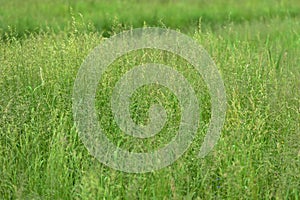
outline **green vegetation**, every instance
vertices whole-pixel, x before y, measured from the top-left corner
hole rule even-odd
[[[195,1],[170,1],[156,0],[150,5],[150,1],[75,1],[22,1],[18,0],[8,1],[0,0],[0,94],[0,199],[300,199],[300,193],[300,11],[300,1],[249,1],[242,4],[238,1]],[[114,123],[110,109],[109,100],[113,85],[125,72],[136,64],[152,61],[168,64],[182,72],[193,86],[200,100],[201,120],[200,127],[194,142],[185,154],[173,164],[161,170],[143,174],[129,174],[111,169],[100,163],[90,155],[81,141],[75,128],[72,113],[72,90],[78,69],[89,52],[107,37],[130,27],[140,27],[145,24],[152,26],[165,26],[178,29],[188,34],[196,40],[206,49],[216,63],[225,83],[228,101],[227,116],[220,140],[212,152],[205,158],[199,159],[197,155],[210,118],[210,98],[204,83],[185,62],[166,53],[153,51],[135,52],[121,58],[111,65],[104,78],[100,81],[97,93],[97,110],[108,114],[99,117],[108,137],[123,148],[139,151],[149,151],[168,143],[173,135],[172,130],[176,130],[180,113],[171,114],[172,110],[179,110],[177,99],[167,90],[154,85],[140,89],[134,95],[131,109],[134,120],[138,123],[147,123],[147,111],[155,96],[165,106],[171,119],[163,132],[142,144],[127,136],[120,136],[122,133]]]
[[[128,0],[124,1],[120,0],[105,1],[89,0],[64,1],[60,0],[42,0],[44,1],[30,0],[25,1],[19,0],[11,0],[13,1],[0,0],[0,33],[9,31],[9,27],[13,28],[21,36],[25,33],[37,32],[41,29],[45,29],[48,27],[58,32],[68,26],[71,18],[76,18],[77,22],[92,23],[98,31],[102,32],[106,35],[109,35],[112,26],[118,20],[123,27],[129,26],[140,27],[145,23],[151,26],[166,26],[172,28],[179,28],[182,30],[193,30],[198,25],[200,17],[204,26],[214,27],[220,24],[224,25],[230,22],[238,23],[247,21],[266,20],[276,17],[283,19],[287,17],[300,17],[300,4],[298,0],[280,0],[276,1],[270,0],[254,0],[241,3],[236,0],[231,0],[227,1],[219,0],[210,1],[206,0],[155,0],[151,1],[143,0]]]

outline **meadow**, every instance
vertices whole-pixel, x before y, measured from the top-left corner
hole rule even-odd
[[[0,164],[0,199],[300,199],[300,15],[300,2],[296,0],[258,0],[241,2],[236,0],[223,1],[169,0],[140,1],[136,0],[93,1],[31,0],[26,1],[16,0],[8,1],[0,0]],[[133,52],[115,61],[100,82],[96,97],[96,110],[107,115],[99,115],[99,122],[110,140],[120,147],[134,151],[145,152],[161,147],[170,141],[178,127],[179,113],[173,112],[179,109],[177,100],[170,91],[153,86],[141,88],[134,94],[130,110],[135,121],[142,124],[147,123],[149,106],[156,100],[163,103],[170,119],[163,131],[153,138],[139,141],[123,134],[114,122],[109,103],[114,84],[127,71],[138,64],[153,61],[170,65],[184,75],[194,88],[199,100],[201,122],[195,139],[190,147],[181,158],[171,165],[160,170],[141,174],[126,173],[109,168],[90,155],[80,138],[74,122],[72,110],[72,99],[73,87],[77,72],[87,55],[105,39],[121,31],[144,26],[153,26],[175,29],[191,37],[204,47],[216,64],[225,84],[227,99],[226,119],[219,141],[212,151],[204,158],[196,157],[206,132],[210,117],[210,97],[205,84],[188,63],[165,52],[150,51],[140,52]]]

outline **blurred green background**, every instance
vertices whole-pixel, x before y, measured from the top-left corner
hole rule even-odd
[[[229,0],[228,1],[218,0],[211,1],[207,0],[155,0],[151,1],[141,0],[128,0],[124,1],[118,0],[78,0],[74,1],[66,0],[45,0],[41,1],[37,0],[10,0],[0,0],[0,30],[2,33],[8,31],[9,27],[16,30],[19,35],[30,32],[37,32],[41,29],[51,28],[56,31],[64,29],[70,22],[74,18],[87,24],[92,23],[97,30],[108,36],[113,24],[118,23],[123,26],[142,27],[145,23],[149,26],[158,26],[172,28],[177,28],[183,31],[189,31],[195,29],[199,24],[199,20],[204,28],[212,28],[232,22],[240,23],[261,20],[268,20],[272,18],[287,18],[285,17],[299,18],[300,12],[300,2],[297,0],[253,0],[249,1]]]

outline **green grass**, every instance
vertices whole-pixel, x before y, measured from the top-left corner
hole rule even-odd
[[[183,29],[182,24],[190,20],[197,11],[192,11],[186,15],[180,15],[176,18],[168,18],[170,27],[188,30],[188,34],[206,49],[216,63],[225,83],[228,101],[227,116],[220,140],[214,149],[207,157],[200,159],[197,155],[210,118],[210,98],[204,83],[185,62],[164,52],[134,52],[116,61],[109,69],[99,84],[97,95],[97,110],[108,114],[99,117],[108,137],[115,143],[125,148],[142,152],[160,147],[168,142],[172,136],[172,130],[176,130],[179,114],[171,112],[178,109],[178,102],[169,91],[154,85],[140,89],[134,95],[131,109],[134,120],[138,123],[147,123],[147,110],[155,97],[165,106],[171,119],[165,129],[156,138],[144,140],[142,144],[123,134],[114,123],[110,109],[109,99],[114,83],[128,70],[137,64],[152,61],[168,64],[184,74],[195,90],[199,98],[201,111],[201,121],[197,136],[188,151],[178,160],[168,167],[152,173],[138,174],[130,174],[114,170],[100,163],[90,155],[81,141],[74,125],[72,109],[72,90],[78,69],[89,52],[103,41],[103,34],[97,25],[103,19],[110,20],[99,13],[99,21],[95,20],[96,28],[75,18],[70,21],[69,14],[69,6],[73,7],[74,17],[78,11],[83,13],[84,18],[93,22],[97,15],[91,12],[109,5],[106,1],[89,7],[94,1],[79,1],[76,6],[71,2],[48,1],[54,10],[47,9],[44,3],[33,1],[40,12],[28,4],[20,5],[15,12],[9,12],[17,1],[4,1],[0,9],[3,14],[0,18],[3,37],[0,42],[0,199],[300,199],[300,56],[300,21],[297,0],[290,4],[286,1],[250,1],[242,8],[234,1],[228,1],[228,5],[221,1],[203,2],[207,9],[200,11],[205,14],[201,25],[191,23]],[[125,28],[123,24],[138,26],[145,20],[155,24],[160,24],[151,13],[140,12],[139,6],[147,8],[147,1],[138,4],[128,3],[134,9],[120,13],[125,3],[114,1],[107,11],[118,14],[119,22],[107,22],[107,26],[111,32],[119,32]],[[175,13],[180,6],[193,10],[199,8],[177,1],[174,6],[168,3],[163,7],[159,1],[155,1],[153,9],[163,15]],[[57,16],[58,21],[54,23],[48,20],[48,28],[42,24],[53,15]],[[27,24],[15,22],[22,17],[17,13],[22,13]],[[145,15],[140,19],[132,18],[131,13]],[[233,10],[232,19],[228,20],[228,10]],[[15,26],[17,30],[7,29],[7,25]],[[35,21],[37,16],[41,17],[41,21]],[[25,28],[31,32],[25,33]]]
[[[194,27],[198,24],[200,18],[206,28],[208,25],[213,27],[217,24],[225,24],[232,21],[241,23],[242,22],[263,19],[267,20],[274,17],[284,18],[288,16],[293,18],[300,16],[300,2],[297,0],[254,0],[241,3],[237,0],[231,0],[227,1],[219,0],[210,1],[204,0],[189,0],[185,1],[179,0],[156,0],[152,1],[140,0],[129,0],[125,1],[117,0],[108,1],[86,0],[69,1],[55,0],[43,0],[45,1],[29,0],[25,1],[19,0],[8,1],[4,0],[0,0],[0,33],[6,32],[10,29],[17,29],[15,31],[21,37],[24,33],[37,32],[41,29],[50,27],[56,31],[64,30],[69,24],[72,18],[76,18],[78,22],[92,23],[99,32],[102,32],[106,36],[110,35],[112,25],[117,21],[123,26],[141,27],[145,23],[151,26],[166,26],[172,28],[179,28],[183,31],[193,31]]]

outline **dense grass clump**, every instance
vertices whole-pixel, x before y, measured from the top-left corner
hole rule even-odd
[[[284,6],[268,10],[261,6],[247,17],[236,8],[236,18],[244,18],[244,21],[234,20],[226,21],[222,13],[214,19],[214,14],[224,5],[219,1],[214,4],[202,2],[211,9],[203,11],[212,17],[212,22],[224,21],[213,26],[202,20],[203,25],[189,27],[189,34],[205,48],[216,63],[224,81],[228,100],[227,116],[220,140],[212,152],[201,160],[197,155],[210,119],[210,97],[205,84],[188,62],[166,52],[149,50],[134,52],[120,58],[113,63],[100,81],[96,97],[96,109],[107,116],[99,115],[99,121],[109,138],[117,145],[130,150],[140,152],[150,151],[167,144],[174,135],[180,117],[178,101],[168,89],[155,85],[146,86],[136,91],[132,98],[131,113],[136,123],[147,123],[148,109],[151,104],[159,102],[165,106],[170,120],[164,130],[153,138],[137,142],[134,138],[124,135],[114,122],[110,106],[110,96],[114,85],[123,74],[136,65],[149,62],[155,62],[167,64],[182,73],[192,85],[199,99],[201,111],[201,121],[197,136],[188,151],[172,165],[161,170],[143,174],[129,174],[111,169],[100,163],[90,155],[81,141],[73,121],[72,104],[72,95],[73,85],[79,68],[88,53],[105,39],[95,26],[85,24],[75,19],[60,31],[50,27],[27,33],[21,33],[12,29],[4,32],[0,44],[0,194],[1,199],[299,199],[300,195],[300,59],[300,34],[299,13],[296,9],[284,10],[288,6],[285,1],[275,3]],[[78,2],[78,7],[89,12],[87,5],[100,6],[95,1]],[[249,2],[245,8],[255,10],[255,5],[266,4],[270,1],[254,1],[253,5]],[[110,28],[111,35],[124,29],[123,25],[115,24]],[[125,3],[115,1],[109,8],[117,10]],[[69,9],[60,3],[53,12],[62,13],[59,9]],[[143,6],[147,2],[135,5],[132,0],[133,12],[138,12],[136,7]],[[187,4],[175,1],[175,5],[193,9]],[[180,27],[182,20],[175,18],[174,25]],[[261,19],[260,12],[270,13]],[[129,14],[125,12],[123,18],[130,20]],[[155,1],[154,5],[159,7],[161,1]],[[35,21],[27,19],[35,27]],[[167,9],[172,3],[165,3]],[[45,17],[54,13],[44,13]],[[234,0],[228,3],[234,5]]]

